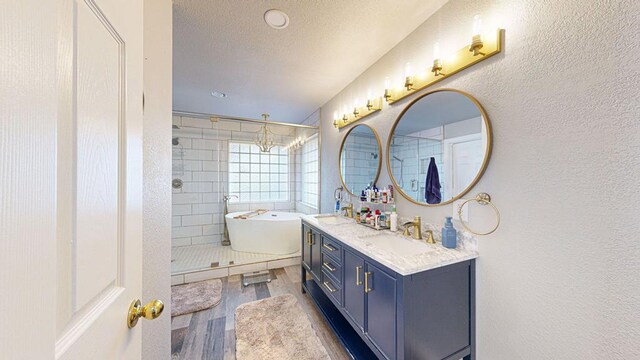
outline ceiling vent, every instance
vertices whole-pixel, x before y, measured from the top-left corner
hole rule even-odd
[[[265,22],[271,27],[275,29],[282,29],[286,28],[289,24],[289,18],[287,14],[280,10],[272,9],[265,12],[264,17]]]

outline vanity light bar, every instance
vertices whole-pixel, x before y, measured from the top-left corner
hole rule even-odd
[[[504,34],[504,29],[498,29],[494,32],[480,35],[479,31],[480,21],[478,15],[474,20],[474,32],[471,43],[458,50],[449,58],[440,58],[439,51],[439,43],[434,46],[437,58],[433,60],[433,65],[424,76],[415,76],[410,73],[410,64],[406,65],[404,86],[400,88],[392,88],[388,77],[385,83],[384,95],[374,99],[368,99],[365,106],[355,106],[352,113],[345,112],[341,117],[334,115],[333,124],[335,128],[340,129],[383,109],[383,98],[388,104],[392,104],[414,93],[439,82],[502,51],[502,46]]]
[[[504,29],[499,29],[491,34],[483,34],[481,41],[479,35],[475,35],[471,45],[467,45],[455,52],[451,58],[443,59],[434,59],[434,65],[424,77],[412,76],[412,85],[398,89],[387,89],[384,91],[388,94],[387,103],[391,104],[453,75],[502,51],[502,41],[504,33]]]
[[[382,109],[383,102],[382,97],[374,99],[368,99],[365,106],[354,106],[353,112],[347,114],[343,114],[342,118],[335,118],[333,122],[334,127],[339,129],[362,119]]]

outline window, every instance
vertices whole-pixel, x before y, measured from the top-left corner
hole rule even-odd
[[[238,200],[233,199],[229,201],[250,202],[283,202],[289,200],[289,153],[283,146],[274,146],[269,153],[261,153],[257,145],[249,143],[229,142],[229,194],[238,196]]]
[[[319,176],[318,135],[316,134],[307,139],[302,147],[301,154],[301,202],[304,204],[314,208],[318,207],[318,187]]]

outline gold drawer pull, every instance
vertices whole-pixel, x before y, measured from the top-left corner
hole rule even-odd
[[[334,288],[333,289],[329,282],[325,281],[324,283],[323,281],[324,286],[332,293],[336,292],[338,290]]]
[[[324,244],[322,246],[326,249],[332,252],[337,250],[336,248],[330,245],[323,243]]]
[[[327,262],[324,262],[323,265],[326,268],[330,271],[333,272],[337,269],[336,268],[331,266],[331,264]]]
[[[373,274],[370,272],[365,272],[365,276],[364,280],[365,286],[364,292],[367,293],[372,292],[370,291],[374,290],[369,287],[369,276]]]
[[[362,281],[360,281],[360,271],[362,268],[362,266],[357,266],[355,267],[356,273],[356,286],[358,286],[362,285]]]
[[[311,246],[312,244],[311,239],[312,233],[309,229],[309,231],[307,231],[306,242],[307,245]]]

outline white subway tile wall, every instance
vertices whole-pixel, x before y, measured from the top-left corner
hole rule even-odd
[[[351,132],[345,142],[341,158],[341,172],[343,175],[343,179],[346,185],[353,194],[359,195],[367,186],[371,185],[375,178],[381,156],[376,137],[373,135],[362,134]]]
[[[229,212],[262,209],[282,211],[297,211],[307,213],[317,213],[317,208],[301,204],[302,184],[302,159],[299,151],[286,151],[282,146],[289,144],[298,136],[310,137],[309,131],[286,126],[268,126],[274,135],[277,144],[283,145],[273,149],[270,155],[251,150],[256,146],[252,144],[256,137],[256,131],[260,130],[260,124],[255,124],[221,120],[214,123],[206,119],[174,116],[172,123],[180,128],[173,130],[173,137],[178,139],[178,145],[173,145],[173,178],[182,180],[182,188],[173,190],[172,203],[172,246],[177,247],[201,244],[221,244],[224,230],[222,196],[227,193],[239,194],[241,201],[229,204]],[[317,150],[315,160],[315,176],[306,177],[318,187]],[[314,158],[309,156],[308,161],[313,162]]]
[[[436,162],[441,184],[445,181],[444,177],[442,157],[442,144],[441,140],[420,138],[411,136],[404,136],[394,135],[394,141],[395,147],[391,148],[390,155],[391,167],[393,175],[396,181],[406,194],[420,201],[424,201],[426,175],[430,158],[434,157]],[[442,192],[443,199],[445,195],[443,187]]]

